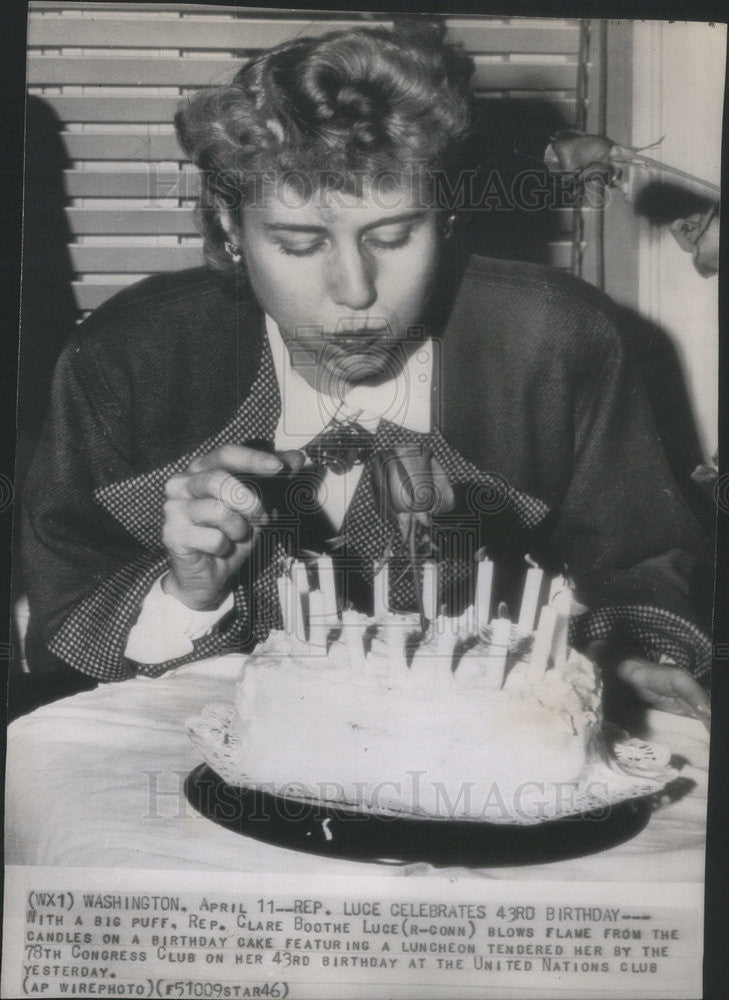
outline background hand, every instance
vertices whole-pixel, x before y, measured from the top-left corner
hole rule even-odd
[[[710,718],[710,700],[708,694],[688,671],[673,665],[659,664],[640,658],[633,657],[622,660],[617,666],[617,676],[633,688],[640,698],[655,708],[665,711],[700,719],[708,729]]]

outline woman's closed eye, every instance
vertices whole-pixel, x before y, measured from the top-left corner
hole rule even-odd
[[[318,239],[316,242],[305,244],[297,244],[295,245],[284,242],[279,242],[279,249],[281,253],[291,256],[300,257],[312,256],[320,249],[324,246],[324,241]]]
[[[393,232],[392,230],[386,231],[377,231],[367,234],[364,241],[366,245],[379,249],[397,249],[406,246],[411,240],[413,233],[413,227],[407,227],[407,229]]]
[[[411,240],[413,233],[413,227],[409,226],[405,229],[400,228],[368,232],[362,239],[362,245],[366,248],[371,248],[377,250],[394,250],[406,246]],[[318,239],[305,243],[294,243],[287,241],[279,241],[279,249],[284,254],[299,257],[313,256],[326,245],[326,240]]]

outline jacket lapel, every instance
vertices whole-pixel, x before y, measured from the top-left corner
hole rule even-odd
[[[97,502],[126,528],[130,534],[147,548],[153,550],[161,547],[161,535],[165,484],[171,476],[183,472],[193,459],[227,443],[243,443],[257,439],[272,442],[281,409],[280,395],[267,338],[263,338],[258,371],[247,396],[232,418],[222,429],[170,463],[141,475],[115,482],[95,490],[94,495]]]

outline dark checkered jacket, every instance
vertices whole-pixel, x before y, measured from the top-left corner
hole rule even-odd
[[[472,258],[438,339],[433,385],[434,430],[429,443],[469,502],[478,537],[498,564],[504,597],[518,594],[527,551],[553,572],[566,566],[589,613],[573,622],[573,643],[609,638],[655,660],[666,655],[705,679],[709,668],[708,609],[696,605],[701,575],[711,563],[711,550],[667,468],[645,391],[613,320],[611,302],[589,285],[541,266]],[[24,545],[33,634],[42,646],[76,669],[103,680],[120,680],[140,671],[154,674],[191,659],[249,647],[280,620],[275,581],[284,553],[278,542],[240,574],[234,586],[235,610],[214,632],[196,641],[192,655],[161,665],[137,665],[124,658],[126,640],[152,582],[167,566],[161,535],[164,483],[171,474],[185,469],[191,458],[227,441],[271,447],[281,405],[261,311],[250,291],[201,268],[147,279],[113,297],[84,323],[57,365],[49,419],[28,480],[25,497]],[[366,467],[342,529],[349,560],[360,561],[363,576],[392,536],[373,502],[370,474]],[[382,420],[377,440],[380,446],[416,436]]]

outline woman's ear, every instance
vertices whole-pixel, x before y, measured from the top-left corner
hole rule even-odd
[[[237,266],[241,261],[243,255],[233,218],[233,215],[229,208],[216,199],[216,210],[218,220],[227,238],[224,244],[225,252]]]
[[[232,213],[228,207],[220,200],[216,198],[215,202],[217,218],[228,239],[237,243],[237,235]]]
[[[216,211],[218,220],[227,238],[224,244],[224,249],[227,254],[236,265],[240,263],[243,255],[236,230],[231,211],[218,200],[216,198]]]

